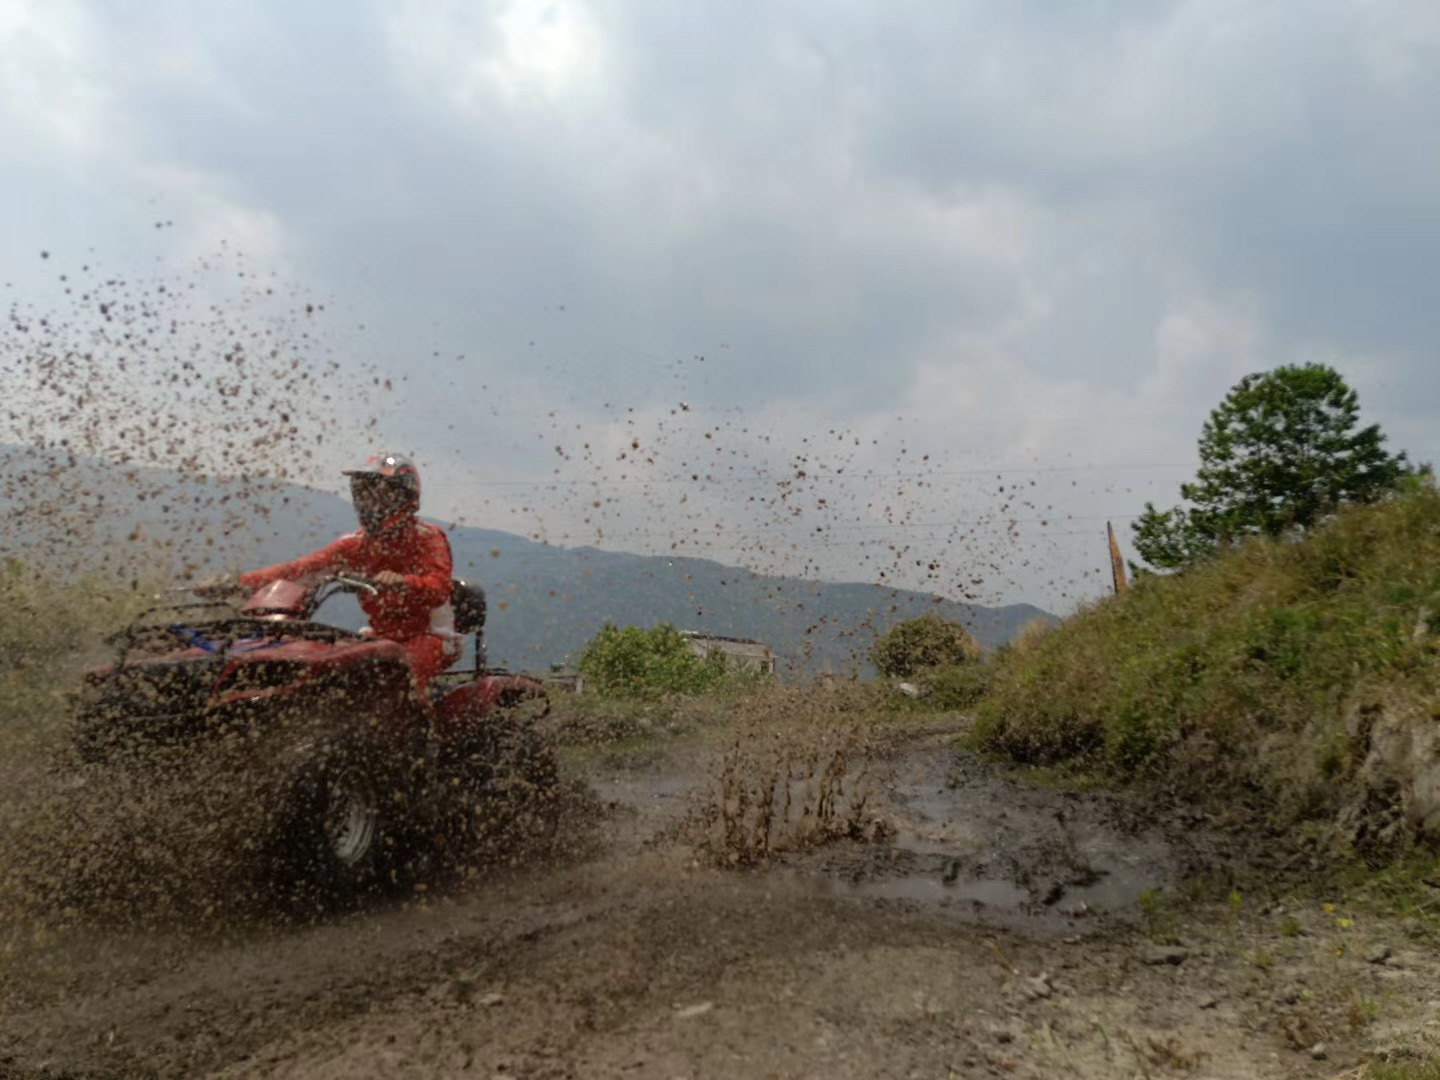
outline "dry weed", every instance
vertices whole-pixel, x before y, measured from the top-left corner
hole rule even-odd
[[[873,809],[872,743],[863,725],[844,721],[832,703],[809,700],[795,691],[762,695],[738,724],[732,740],[720,758],[704,801],[695,818],[698,845],[708,858],[720,865],[738,867],[760,865],[779,854],[801,850],[841,839],[876,840],[888,834],[889,826]]]

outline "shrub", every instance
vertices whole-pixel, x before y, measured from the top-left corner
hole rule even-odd
[[[648,629],[633,627],[620,628],[607,623],[586,646],[579,663],[579,670],[593,691],[605,696],[635,698],[652,698],[667,694],[699,694],[717,688],[726,678],[725,657],[719,653],[703,658],[695,653],[689,641],[672,626],[664,624]]]
[[[1056,629],[1056,623],[1048,617],[1037,617],[1022,625],[1006,647],[1013,652],[1022,653],[1031,651],[1041,639]]]
[[[972,662],[929,669],[919,673],[915,679],[920,683],[921,695],[915,698],[900,694],[892,685],[881,706],[890,712],[913,713],[951,712],[970,709],[983,699],[988,691],[993,671],[992,664]]]
[[[909,678],[924,670],[972,663],[981,659],[982,650],[972,635],[958,623],[944,619],[932,612],[923,616],[896,624],[877,640],[870,653],[871,660],[882,675],[890,677]]]

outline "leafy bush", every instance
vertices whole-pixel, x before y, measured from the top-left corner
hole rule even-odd
[[[987,694],[993,675],[993,665],[986,663],[972,662],[923,670],[914,677],[920,688],[922,695],[915,699],[901,693],[892,685],[881,706],[887,711],[905,713],[924,713],[949,712],[972,709]]]
[[[717,688],[726,678],[725,656],[717,653],[705,658],[697,655],[688,640],[672,626],[664,624],[648,629],[633,627],[620,628],[608,623],[586,646],[579,663],[579,669],[591,689],[604,696],[632,698],[652,698],[667,694],[700,694]]]
[[[971,663],[982,659],[982,650],[972,635],[958,623],[944,619],[933,613],[896,624],[877,640],[870,653],[871,660],[883,676],[909,679],[922,671]]]
[[[1404,494],[1383,503],[1348,508],[1302,540],[1257,537],[1176,577],[1143,575],[1123,597],[1108,598],[1068,619],[1063,626],[997,658],[991,690],[979,707],[972,739],[976,746],[1023,763],[1072,765],[1113,779],[1159,781],[1178,794],[1224,803],[1239,812],[1252,807],[1278,825],[1332,817],[1354,795],[1369,737],[1355,725],[1355,713],[1375,701],[1434,702],[1440,695],[1440,645],[1432,634],[1440,599],[1440,496],[1430,481],[1416,479]]]

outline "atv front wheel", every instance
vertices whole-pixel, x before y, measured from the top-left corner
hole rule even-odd
[[[391,771],[384,768],[382,757],[357,739],[323,746],[302,759],[291,774],[277,838],[282,865],[291,892],[324,908],[384,890],[390,882],[391,858],[398,833]]]
[[[328,847],[330,860],[340,867],[351,869],[363,865],[372,858],[379,838],[381,815],[381,807],[372,779],[353,766],[347,766],[327,781],[326,811],[322,824],[325,842]]]

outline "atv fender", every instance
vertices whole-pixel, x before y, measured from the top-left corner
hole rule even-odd
[[[548,698],[544,687],[534,680],[513,675],[487,675],[455,688],[440,699],[436,706],[437,725],[444,736],[458,736],[500,710],[512,709],[530,702],[539,702],[540,706],[535,713],[535,719],[548,712]]]

